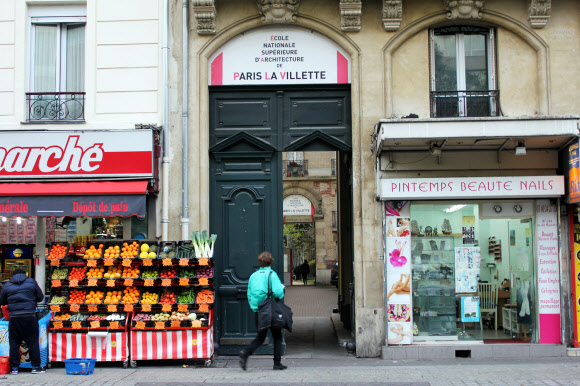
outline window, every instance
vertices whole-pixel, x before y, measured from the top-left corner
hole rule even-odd
[[[30,91],[27,95],[29,110],[29,121],[40,120],[64,120],[69,121],[84,120],[85,62],[85,16],[33,16],[47,11],[31,10],[30,59]],[[53,15],[59,9],[52,9]]]
[[[493,29],[471,26],[453,26],[431,30],[430,34],[431,42],[431,109],[432,117],[473,117],[494,116],[498,114],[499,93],[495,86],[494,39],[494,33]]]

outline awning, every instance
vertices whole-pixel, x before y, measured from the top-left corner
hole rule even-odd
[[[123,217],[136,216],[144,218],[146,214],[146,199],[147,181],[142,180],[138,181],[107,181],[85,182],[41,182],[19,183],[0,183],[0,216],[7,217],[26,217],[33,216],[44,217],[53,216],[57,217],[68,216],[74,217],[119,216]]]

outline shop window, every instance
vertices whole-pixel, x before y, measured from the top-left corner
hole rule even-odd
[[[30,92],[26,93],[28,105],[28,121],[84,121],[85,73],[85,30],[86,18],[83,10],[62,8],[40,7],[31,9],[30,58],[30,71],[29,88]],[[80,13],[84,16],[52,16],[61,12],[65,14]]]
[[[431,68],[431,114],[433,118],[448,117],[476,117],[497,116],[500,110],[499,105],[499,90],[496,90],[494,33],[494,29],[471,26],[453,26],[430,30]]]

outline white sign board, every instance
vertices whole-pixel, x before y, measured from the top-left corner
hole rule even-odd
[[[350,57],[337,45],[324,36],[313,31],[295,27],[270,27],[257,29],[243,34],[227,43],[210,57],[209,76],[212,85],[241,85],[308,84],[327,84],[350,83]]]
[[[458,198],[475,199],[521,197],[557,197],[565,194],[564,176],[533,176],[515,177],[468,177],[446,178],[398,178],[381,180],[381,199],[386,200],[397,199],[401,200],[418,199],[443,199]]]
[[[560,281],[558,233],[557,216],[557,206],[552,204],[547,200],[538,200],[536,210],[536,230],[537,244],[538,266],[538,287],[539,309],[539,314],[560,314]]]
[[[315,214],[313,205],[306,197],[299,195],[291,195],[283,199],[283,216],[304,215],[313,215]]]

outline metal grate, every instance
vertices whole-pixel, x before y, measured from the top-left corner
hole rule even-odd
[[[84,121],[84,110],[85,92],[38,92],[36,93],[26,93],[26,97],[28,108],[28,113],[27,122],[37,122],[56,121],[60,122],[73,121]]]
[[[492,117],[502,115],[499,100],[499,90],[486,90],[482,91],[434,91],[430,93],[431,116],[434,118],[451,117]]]

